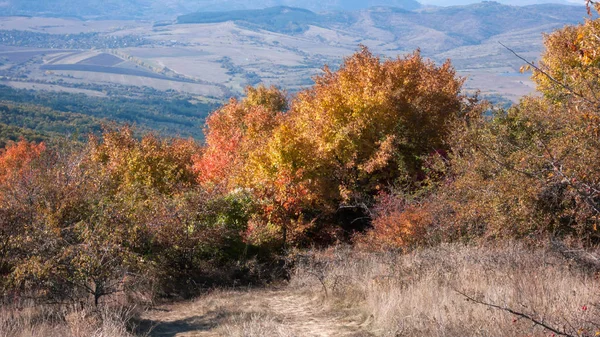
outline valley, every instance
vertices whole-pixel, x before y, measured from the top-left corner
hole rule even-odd
[[[244,86],[262,83],[279,86],[293,93],[313,84],[311,78],[321,72],[322,66],[326,64],[335,69],[345,57],[356,51],[359,45],[365,45],[381,56],[394,58],[420,49],[423,55],[439,64],[449,58],[460,74],[466,77],[465,90],[470,91],[481,90],[482,94],[514,102],[534,89],[528,75],[517,72],[524,63],[498,43],[508,45],[529,60],[537,60],[542,48],[542,34],[563,26],[583,21],[586,11],[577,6],[545,5],[517,7],[488,2],[469,6],[426,9],[414,11],[382,7],[352,12],[329,12],[320,14],[288,7],[279,7],[255,11],[224,12],[201,16],[185,16],[166,21],[122,20],[87,20],[60,18],[22,17],[0,17],[0,84],[21,88],[74,91],[83,90],[90,95],[105,95],[106,89],[116,85],[134,88],[146,87],[162,91],[173,90],[203,99],[222,100],[242,94]],[[134,96],[121,91],[121,95]]]

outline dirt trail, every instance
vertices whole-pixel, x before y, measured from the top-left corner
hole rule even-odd
[[[146,313],[142,318],[141,330],[152,327],[149,337],[194,337],[233,336],[256,337],[262,336],[283,337],[327,337],[331,336],[358,337],[372,336],[363,330],[364,319],[342,315],[335,315],[325,309],[321,300],[302,293],[285,290],[255,290],[246,292],[218,292],[191,302],[161,307]]]

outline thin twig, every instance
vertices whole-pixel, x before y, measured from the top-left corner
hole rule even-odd
[[[592,106],[598,107],[598,102],[594,102],[586,97],[580,93],[575,92],[571,87],[560,81],[556,79],[545,71],[540,68],[520,55],[512,49],[505,45],[501,42],[497,42],[502,46],[524,62],[531,67],[542,74],[554,83],[561,87],[567,91],[571,94],[576,96],[582,99],[588,103],[594,105]]]
[[[532,322],[536,325],[538,325],[560,336],[573,337],[577,337],[574,335],[572,335],[558,329],[552,327],[541,321],[536,319],[529,315],[521,312],[516,311],[510,308],[494,304],[481,301],[474,298],[460,291],[455,289],[456,292],[463,296],[469,301],[496,309],[508,312],[518,317],[526,319]]]

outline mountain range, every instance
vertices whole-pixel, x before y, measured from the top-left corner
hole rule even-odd
[[[102,19],[137,19],[141,18],[158,19],[164,19],[178,15],[196,12],[261,9],[279,6],[296,7],[310,10],[314,12],[339,11],[354,11],[378,6],[391,7],[413,11],[433,6],[448,6],[472,4],[478,2],[474,0],[422,0],[422,3],[415,0],[251,0],[117,0],[89,0],[85,1],[75,0],[0,0],[0,16],[20,15],[37,16],[72,17]],[[575,4],[583,2],[578,0],[499,0],[499,3],[510,5],[528,5],[546,3]]]
[[[497,0],[498,2],[506,5],[521,6],[544,4],[551,3],[555,4],[574,5],[583,5],[585,2],[585,0]],[[447,6],[467,5],[472,4],[479,2],[480,1],[475,0],[422,0],[419,2],[424,5]]]
[[[207,24],[227,22],[233,22],[248,29],[257,29],[286,34],[302,34],[314,26],[341,32],[354,32],[354,35],[381,41],[386,34],[392,37],[397,41],[402,39],[406,45],[410,38],[416,38],[420,43],[414,47],[438,52],[466,45],[477,45],[493,36],[513,31],[532,29],[549,25],[573,24],[581,21],[585,11],[578,7],[551,4],[526,6],[522,7],[509,6],[490,1],[466,6],[434,7],[413,11],[395,7],[373,7],[369,9],[349,12],[329,12],[317,13],[303,9],[281,6],[255,10],[240,10],[217,12],[200,12],[179,16],[176,23],[181,24]],[[421,39],[430,36],[430,42]]]
[[[19,70],[8,75],[22,81],[25,73],[31,81],[67,81],[85,84],[102,82],[110,87],[115,83],[121,85],[141,85],[159,90],[174,89],[205,97],[222,98],[241,93],[246,85],[260,83],[273,84],[294,91],[312,84],[312,78],[326,63],[334,68],[361,45],[367,46],[378,55],[395,57],[420,49],[423,56],[440,63],[450,58],[461,75],[468,76],[467,89],[481,89],[484,93],[516,99],[532,90],[533,84],[518,70],[524,63],[499,44],[507,45],[528,60],[537,60],[543,48],[542,33],[581,22],[588,16],[584,7],[559,4],[545,4],[514,6],[491,1],[459,6],[434,6],[422,5],[412,0],[397,0],[384,2],[395,6],[377,6],[378,2],[342,2],[338,0],[322,0],[321,11],[315,11],[282,5],[259,9],[207,10],[210,3],[224,5],[235,2],[206,0],[194,3],[206,5],[202,11],[179,5],[189,3],[182,0],[103,0],[103,4],[91,0],[79,3],[75,0],[19,0],[18,8],[37,7],[39,11],[29,13],[37,17],[16,16],[1,18],[0,33],[7,37],[0,42],[0,51],[6,47],[4,68]],[[120,13],[126,18],[141,18],[145,20],[127,21],[82,20],[40,16],[52,16],[59,3],[68,5],[72,15],[89,18],[117,18],[106,13]],[[102,46],[95,46],[93,50],[85,43],[90,36],[100,41],[124,41],[109,51],[112,55],[97,55]],[[26,58],[28,54],[43,53],[39,48],[50,48],[49,53],[65,53],[38,59],[39,64]],[[330,9],[341,5],[350,6],[374,5],[368,8],[343,11]],[[254,3],[272,4],[291,3],[293,0],[258,0]],[[131,69],[140,65],[153,74],[131,74]],[[304,0],[304,7],[317,6],[317,0]],[[163,20],[150,16],[163,8]],[[11,48],[26,48],[20,53],[8,53]],[[4,3],[2,10],[17,8]],[[56,51],[57,45],[70,50]],[[170,73],[171,80],[163,78]]]

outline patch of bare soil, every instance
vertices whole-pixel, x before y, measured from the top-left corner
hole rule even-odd
[[[243,292],[217,292],[194,301],[159,307],[145,313],[140,324],[139,332],[147,332],[150,337],[234,336],[255,337],[261,336],[310,337],[323,336],[365,337],[370,336],[364,328],[367,323],[363,317],[341,314],[334,314],[325,307],[322,300],[317,296],[284,289],[278,290],[254,290]]]

